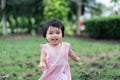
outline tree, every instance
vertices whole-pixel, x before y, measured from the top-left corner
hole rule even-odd
[[[120,12],[120,8],[119,4],[120,6],[120,1],[118,0],[112,0],[110,1],[114,3],[114,6],[113,4],[115,14],[119,14]]]
[[[27,28],[29,33],[30,33],[33,28],[36,24],[37,25],[41,24],[40,21],[42,21],[43,17],[43,6],[42,4],[43,0],[0,0],[1,4],[1,8],[2,10],[0,12],[0,16],[2,19],[1,23],[2,21],[3,36],[5,33],[5,36],[7,32],[7,28],[5,24],[6,24],[6,21],[8,21],[10,25],[9,28],[10,28],[12,33],[14,33],[14,29],[16,28],[22,28],[25,27]],[[22,22],[23,25],[22,26],[18,24],[20,23],[18,22],[20,18],[26,21],[28,24],[26,25],[23,24],[25,22]],[[34,21],[34,25],[33,24],[33,19],[31,21],[31,18],[34,18],[35,19]],[[15,23],[13,26],[12,24],[15,22]],[[14,22],[13,20],[14,18]]]
[[[56,18],[62,21],[67,18],[69,8],[68,7],[68,0],[44,0],[44,14],[45,20],[52,19]]]
[[[68,16],[69,16],[70,19],[72,15],[76,15],[77,17],[76,21],[77,19],[76,23],[77,21],[76,31],[76,35],[79,36],[81,35],[79,21],[80,23],[79,19],[83,14],[84,16],[84,14],[88,9],[89,13],[96,14],[94,15],[98,14],[97,15],[102,13],[102,11],[101,4],[98,5],[95,0],[70,0],[70,6],[69,4],[70,8],[70,12]],[[72,6],[73,5],[75,6]],[[71,11],[72,11],[72,12],[71,13]]]
[[[5,10],[6,4],[6,0],[1,0],[1,8],[2,12],[1,10],[2,14],[2,21],[1,19],[2,27],[2,32],[3,36],[7,35],[6,20],[6,14]]]
[[[82,10],[82,1],[80,0],[76,0],[77,8],[78,6],[77,15],[77,22],[76,31],[76,35],[79,36],[81,35],[80,28],[80,22],[79,17],[81,17],[82,12],[81,8]]]

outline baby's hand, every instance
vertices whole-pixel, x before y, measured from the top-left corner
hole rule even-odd
[[[46,63],[45,62],[41,62],[38,66],[38,70],[43,71],[46,69]]]
[[[77,62],[81,60],[80,59],[78,56],[76,60]]]
[[[75,62],[79,62],[80,60],[79,56],[78,58],[77,56],[74,60]]]

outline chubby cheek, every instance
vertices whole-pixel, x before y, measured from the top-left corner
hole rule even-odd
[[[62,41],[62,36],[63,35],[59,36],[59,41]]]
[[[46,39],[49,43],[50,42],[51,38],[47,36],[46,35]]]

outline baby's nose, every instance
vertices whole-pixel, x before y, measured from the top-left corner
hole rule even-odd
[[[58,36],[56,35],[58,34],[53,34],[54,37]]]

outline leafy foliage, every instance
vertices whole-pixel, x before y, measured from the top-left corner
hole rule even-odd
[[[36,25],[40,26],[44,23],[42,23],[43,15],[43,8],[42,1],[44,0],[29,0],[31,1],[27,0],[6,0],[5,7],[3,11],[5,12],[6,16],[6,25],[8,21],[9,26],[6,27],[9,28],[10,28],[11,32],[14,33],[15,33],[15,29],[22,29],[26,28],[27,29],[26,32],[31,33],[32,29],[34,29]],[[33,23],[33,19],[34,17],[34,21]],[[1,13],[0,16],[2,16]],[[22,23],[21,21],[22,19]]]
[[[89,20],[85,22],[86,30],[89,34],[91,37],[98,38],[114,39],[120,39],[120,35],[119,37],[120,33],[119,34],[120,29],[120,24],[119,26],[120,20],[120,15],[112,15],[114,16],[105,17],[101,17],[100,19],[100,17],[92,19]]]
[[[44,12],[45,20],[54,19],[55,18],[61,20],[61,21],[67,18],[69,8],[68,7],[68,0],[44,0]]]

